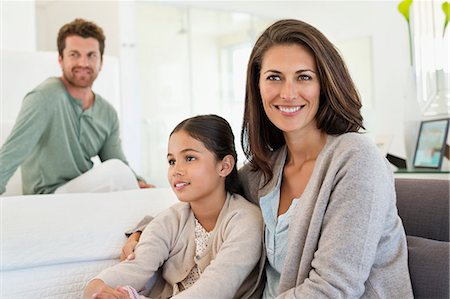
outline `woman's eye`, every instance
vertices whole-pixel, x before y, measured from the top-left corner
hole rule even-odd
[[[304,81],[306,81],[311,80],[311,76],[307,75],[300,75],[299,78],[299,80]]]
[[[271,75],[267,77],[267,80],[272,81],[279,81],[281,80],[279,76],[277,75]]]

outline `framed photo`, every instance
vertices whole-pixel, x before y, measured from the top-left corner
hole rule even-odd
[[[450,119],[442,119],[423,121],[421,123],[417,141],[416,149],[413,162],[413,167],[418,168],[427,168],[440,169],[446,148],[446,143]]]

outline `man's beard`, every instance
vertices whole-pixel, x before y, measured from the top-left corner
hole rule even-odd
[[[97,77],[98,73],[95,73],[92,68],[84,68],[82,69],[86,69],[90,72],[83,74],[77,74],[75,70],[80,68],[76,67],[74,68],[73,68],[69,71],[63,70],[63,75],[66,81],[71,85],[75,87],[82,88],[92,87],[93,83]]]

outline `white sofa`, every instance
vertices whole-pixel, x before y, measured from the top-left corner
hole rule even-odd
[[[170,188],[156,188],[152,189],[133,190],[107,193],[95,193],[48,195],[35,195],[0,197],[1,219],[1,246],[0,298],[80,298],[85,283],[105,268],[118,262],[120,251],[126,239],[124,232],[134,226],[145,215],[155,215],[178,201]]]

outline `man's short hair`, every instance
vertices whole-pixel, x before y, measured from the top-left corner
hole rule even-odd
[[[64,25],[60,29],[58,33],[57,42],[58,51],[60,56],[63,57],[63,51],[66,45],[65,41],[68,36],[79,36],[85,38],[92,38],[96,39],[99,43],[99,49],[102,58],[104,53],[105,41],[105,37],[102,28],[92,22],[79,18],[78,18],[73,21]]]

